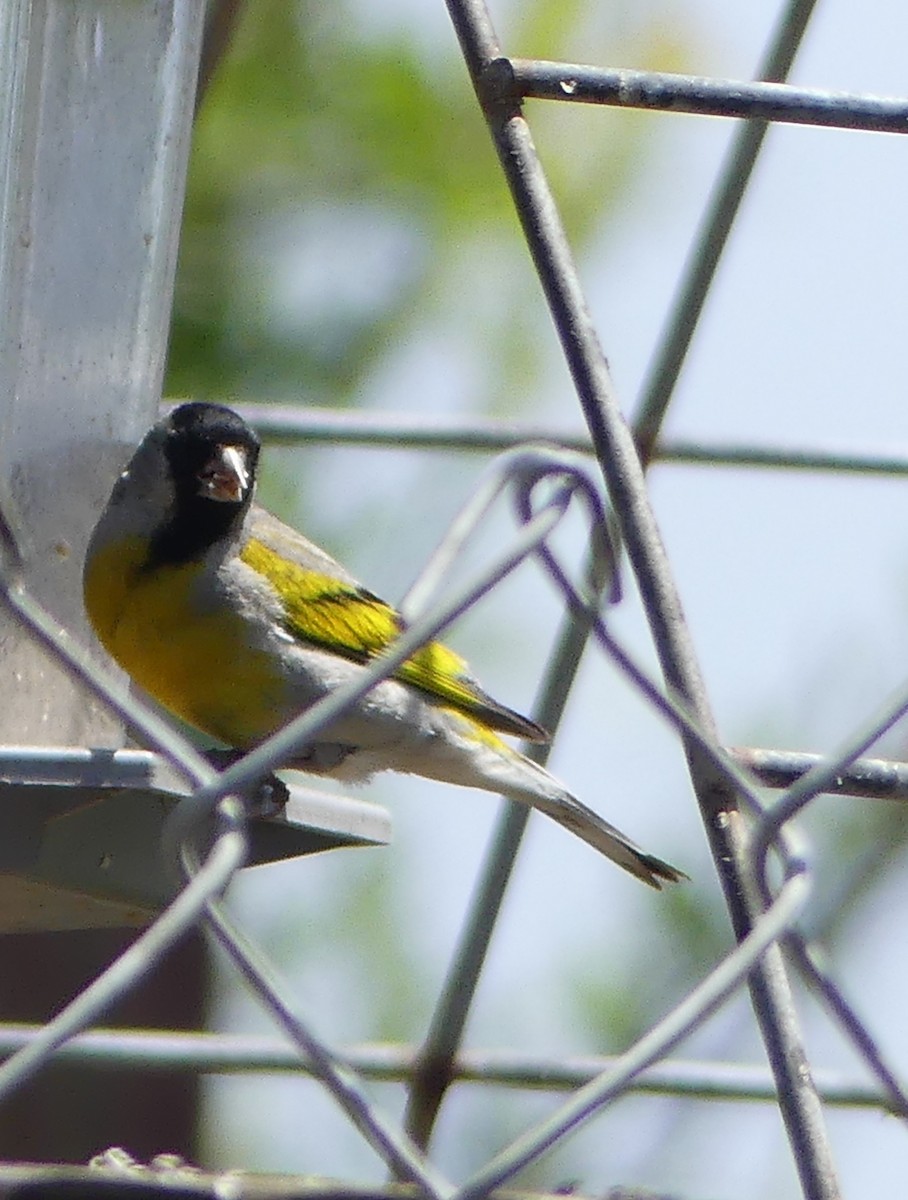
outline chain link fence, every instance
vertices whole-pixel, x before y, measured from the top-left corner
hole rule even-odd
[[[684,617],[676,583],[647,497],[646,470],[656,460],[904,475],[908,459],[893,453],[867,455],[674,441],[661,435],[682,365],[770,122],[790,122],[864,131],[908,132],[908,101],[795,88],[784,84],[814,5],[797,0],[783,12],[755,84],[510,58],[498,41],[483,0],[448,0],[450,15],[516,207],[590,434],[558,449],[527,449],[526,442],[554,441],[551,429],[514,423],[374,417],[262,406],[237,406],[266,438],[502,450],[404,604],[408,630],[356,688],[342,689],[220,775],[65,633],[32,593],[9,498],[2,505],[2,600],[24,628],[168,762],[193,789],[171,812],[164,831],[166,854],[184,882],[177,896],[118,960],[41,1029],[1,1028],[0,1100],[55,1058],[172,1066],[199,1071],[305,1071],[315,1076],[394,1175],[433,1200],[473,1200],[514,1183],[515,1176],[631,1090],[679,1095],[777,1102],[804,1197],[828,1200],[840,1194],[826,1119],[827,1106],[862,1106],[908,1118],[908,1101],[898,1077],[801,927],[815,890],[809,850],[792,821],[822,793],[906,799],[908,767],[867,756],[908,710],[908,691],[861,726],[832,758],[723,746]],[[565,1060],[462,1048],[464,1031],[528,816],[515,805],[503,813],[422,1046],[373,1047],[342,1054],[326,1045],[284,981],[230,917],[220,897],[249,851],[241,793],[430,638],[436,636],[526,558],[535,558],[557,587],[567,620],[549,663],[537,718],[555,728],[587,642],[609,659],[680,740],[738,944],[661,1020],[615,1059]],[[623,417],[554,201],[523,113],[526,98],[741,118],[629,427]],[[285,1040],[228,1036],[85,1033],[187,930],[201,922],[218,942]],[[447,1179],[427,1150],[447,1089],[464,1080],[566,1093],[553,1109],[467,1179]],[[732,995],[747,987],[769,1070],[666,1059]],[[867,1084],[809,1067],[792,992],[792,976],[808,981],[868,1070]],[[483,575],[458,591],[444,586],[452,562],[493,505],[509,504],[518,517],[513,540]],[[639,590],[662,675],[657,680],[613,634],[607,611],[623,559]],[[560,561],[552,535],[567,513],[582,512],[589,529],[590,561],[582,571]],[[371,1079],[404,1081],[408,1097],[403,1121],[388,1119],[365,1085]],[[142,1174],[148,1186],[214,1188],[218,1184],[165,1161]],[[204,854],[194,849],[196,828],[213,818],[217,832]],[[111,1159],[107,1171],[132,1179],[136,1164]],[[606,481],[609,509],[601,501],[596,467]],[[319,1191],[300,1180],[296,1192]]]

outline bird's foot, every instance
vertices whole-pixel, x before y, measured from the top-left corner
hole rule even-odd
[[[270,773],[259,780],[252,783],[241,795],[245,802],[247,814],[250,818],[265,818],[283,815],[290,796],[289,788],[276,774]],[[219,771],[225,770],[243,757],[243,751],[211,749],[204,752],[204,756]]]

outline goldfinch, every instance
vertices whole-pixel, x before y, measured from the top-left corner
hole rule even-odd
[[[225,746],[242,751],[252,748],[305,709],[361,673],[397,636],[403,625],[396,611],[363,587],[324,551],[253,503],[260,444],[253,430],[232,410],[215,404],[189,403],[176,408],[147,434],[118,480],[91,537],[84,568],[84,600],[89,619],[102,645],[139,686],[175,715]],[[653,888],[682,877],[682,872],[644,851],[572,796],[552,775],[510,746],[500,734],[544,742],[548,736],[540,726],[489,697],[469,674],[464,660],[438,641],[427,644],[284,765],[350,782],[364,781],[378,771],[393,770],[497,792],[542,811]]]

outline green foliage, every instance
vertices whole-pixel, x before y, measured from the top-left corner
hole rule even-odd
[[[401,13],[378,32],[357,19],[357,7],[264,0],[246,8],[233,45],[203,104],[196,131],[189,177],[167,384],[172,395],[301,399],[321,404],[356,404],[372,378],[408,344],[441,326],[475,347],[484,395],[506,397],[528,394],[555,339],[539,336],[545,320],[509,196],[453,38],[430,60]],[[570,106],[536,104],[531,113],[570,234],[580,251],[626,192],[642,161],[644,124],[628,115]],[[586,6],[536,3],[520,8],[516,44],[542,48],[549,58],[570,50]],[[667,42],[654,13],[650,24],[636,29],[624,52],[637,66],[662,65],[679,50]],[[615,29],[594,31],[603,51],[614,46]]]

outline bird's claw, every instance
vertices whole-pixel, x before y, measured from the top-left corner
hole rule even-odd
[[[240,794],[245,803],[247,816],[252,819],[261,819],[282,816],[290,797],[289,787],[274,772],[269,774],[251,784]],[[205,752],[205,756],[217,770],[223,771],[243,757],[243,752],[232,750],[212,749]]]

